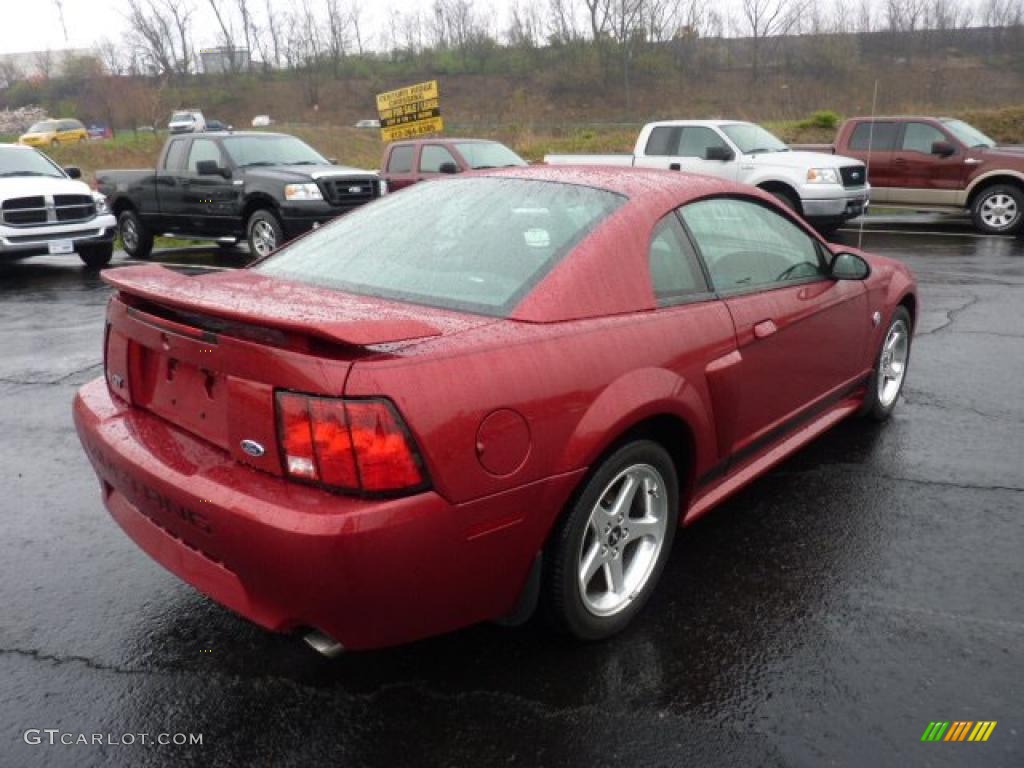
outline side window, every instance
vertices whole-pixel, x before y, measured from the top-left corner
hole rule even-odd
[[[220,149],[214,141],[207,139],[194,139],[188,157],[188,170],[193,173],[197,172],[197,166],[200,161],[214,161],[219,165],[223,165]]]
[[[707,292],[707,286],[691,243],[683,230],[675,213],[671,213],[663,218],[655,227],[649,251],[649,265],[653,289],[660,306],[676,303],[680,300]]]
[[[857,124],[849,141],[849,148],[855,150],[891,151],[895,149],[898,125],[893,122],[877,122],[865,121]]]
[[[704,258],[715,289],[721,291],[742,290],[760,286],[776,287],[789,281],[821,277],[826,273],[816,241],[789,219],[765,206],[747,199],[731,198],[716,198],[692,203],[679,210]]]
[[[391,173],[407,173],[412,170],[414,149],[414,145],[400,145],[392,148],[389,157],[387,171]]]
[[[905,126],[902,147],[903,151],[915,151],[930,155],[933,142],[948,141],[948,139],[941,130],[930,124],[915,122],[908,122]]]
[[[645,156],[672,156],[678,153],[682,128],[678,126],[658,126],[652,129],[645,148]]]
[[[684,128],[677,153],[679,156],[690,157],[706,158],[708,148],[717,147],[729,148],[726,143],[713,129],[703,126],[690,126]]]
[[[169,146],[165,160],[164,167],[165,170],[180,170],[184,164],[185,153],[188,142],[184,140],[175,140]]]
[[[61,120],[58,125],[58,131],[65,132],[75,130],[75,127],[72,121],[66,120]]]
[[[455,159],[446,147],[438,145],[423,145],[420,157],[420,172],[427,173],[439,173],[441,164],[446,163],[456,163]]]

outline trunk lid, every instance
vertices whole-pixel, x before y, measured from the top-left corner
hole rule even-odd
[[[107,382],[113,393],[177,426],[226,450],[241,462],[282,475],[273,390],[282,389],[340,397],[352,364],[357,360],[396,354],[411,342],[452,334],[490,322],[494,319],[401,304],[268,277],[246,270],[189,276],[153,265],[105,271],[102,278],[117,290],[108,309],[105,353]]]

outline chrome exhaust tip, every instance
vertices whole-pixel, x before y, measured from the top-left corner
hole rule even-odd
[[[341,655],[344,651],[344,647],[338,642],[328,635],[318,630],[312,630],[304,635],[303,639],[309,646],[320,654],[328,658],[335,658]]]

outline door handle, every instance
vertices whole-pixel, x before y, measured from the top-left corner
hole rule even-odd
[[[899,165],[903,165],[907,164],[907,160],[903,158],[897,158],[893,160],[893,163]]]
[[[681,169],[681,164],[679,163],[670,163],[669,166],[669,170],[678,171],[682,170]]]
[[[777,332],[777,327],[773,321],[769,319],[759,322],[753,326],[753,331],[755,338],[762,339],[772,335]]]

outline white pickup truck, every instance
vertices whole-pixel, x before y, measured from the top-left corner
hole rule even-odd
[[[756,186],[772,194],[823,232],[829,232],[850,219],[865,213],[869,205],[870,189],[864,164],[856,159],[822,153],[794,151],[767,130],[753,123],[727,120],[675,120],[648,123],[640,132],[632,155],[547,155],[543,160],[549,164],[623,165],[684,171],[723,178]]]
[[[77,253],[86,266],[97,269],[111,261],[117,222],[107,208],[105,198],[77,179],[81,173],[75,168],[63,169],[45,155],[30,147],[0,144],[0,259],[19,258],[43,254],[71,255]]]

